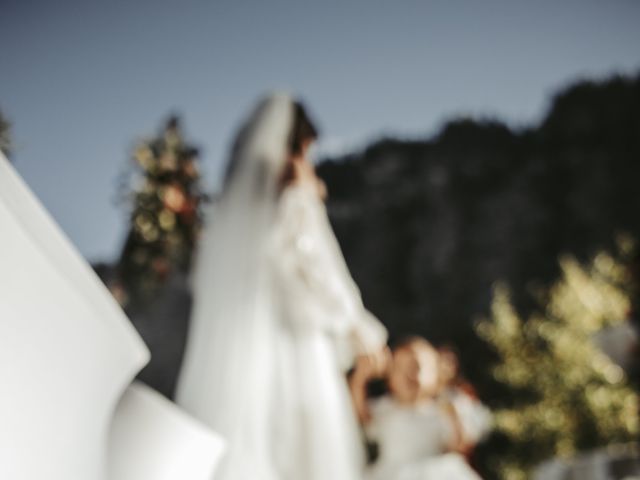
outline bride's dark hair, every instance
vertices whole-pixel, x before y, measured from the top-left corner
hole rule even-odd
[[[317,129],[309,117],[304,107],[300,101],[294,101],[294,114],[292,126],[289,139],[289,150],[291,155],[301,155],[304,142],[310,140],[316,140],[318,136],[318,132]]]
[[[306,141],[318,139],[318,132],[308,115],[304,107],[300,101],[294,101],[294,115],[288,143],[290,157],[301,155],[303,152],[303,148]],[[280,182],[280,188],[283,188],[295,179],[295,171],[292,162],[288,161],[283,170]]]
[[[300,101],[293,101],[293,119],[287,142],[288,152],[289,156],[302,154],[302,151],[305,141],[314,140],[318,137],[318,131],[306,112],[306,110]],[[227,166],[224,185],[227,186],[234,174],[238,169],[238,153],[246,138],[250,134],[251,128],[251,124],[245,124],[238,133],[232,145],[230,156],[230,160]],[[285,167],[282,177],[282,186],[293,179],[293,172],[292,167],[289,162]]]

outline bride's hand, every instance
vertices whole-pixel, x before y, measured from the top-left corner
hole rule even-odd
[[[383,378],[387,375],[391,360],[391,356],[389,348],[385,346],[385,347],[377,351],[371,352],[357,357],[354,371],[354,375],[357,376],[360,381],[368,382],[370,380],[377,378]]]
[[[350,341],[355,353],[362,356],[378,355],[385,349],[387,338],[387,331],[380,321],[369,312],[364,309],[359,319],[353,326],[350,332]]]

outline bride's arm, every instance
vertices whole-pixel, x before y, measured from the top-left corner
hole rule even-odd
[[[372,357],[379,357],[386,346],[388,335],[386,328],[376,317],[363,307],[361,313],[353,324],[350,333],[350,338],[351,344],[356,355]]]
[[[327,329],[335,333],[349,335],[357,353],[367,354],[382,347],[386,341],[386,331],[379,321],[364,308],[359,292],[349,273],[321,202],[307,195],[301,186],[287,188],[283,193],[276,227],[274,255],[273,260],[284,288],[288,293],[287,303],[295,313],[293,321]]]
[[[299,189],[309,187],[293,186],[285,189],[281,195],[270,258],[276,274],[275,280],[283,296],[282,301],[288,320],[298,327],[312,327],[333,330],[347,329],[352,316],[353,306],[327,263],[317,228],[314,207],[307,197],[308,193]]]

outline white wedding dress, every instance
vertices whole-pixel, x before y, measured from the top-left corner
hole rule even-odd
[[[294,184],[279,192],[279,181],[288,156],[287,145],[293,122],[293,102],[288,96],[278,95],[264,100],[243,128],[232,157],[233,172],[222,196],[211,215],[198,255],[194,280],[194,305],[186,353],[177,389],[177,402],[226,437],[228,451],[216,480],[353,480],[362,476],[363,460],[358,430],[337,349],[349,344],[348,340],[354,331],[362,347],[373,350],[385,344],[386,330],[363,307],[360,294],[349,274],[326,214],[325,206],[310,184]]]
[[[311,185],[302,183],[288,187],[282,195],[270,253],[277,313],[279,320],[276,337],[277,365],[274,378],[277,382],[274,417],[281,419],[277,424],[277,460],[284,479],[352,479],[361,477],[363,460],[358,429],[340,360],[347,356],[342,348],[348,347],[348,338],[352,329],[373,348],[380,347],[386,338],[384,329],[363,307],[359,292],[350,276],[329,223],[324,205]]]

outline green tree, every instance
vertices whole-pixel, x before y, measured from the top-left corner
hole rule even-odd
[[[568,457],[579,451],[614,443],[634,440],[640,430],[637,392],[632,388],[624,371],[599,349],[593,341],[593,335],[601,329],[625,321],[630,307],[628,290],[631,280],[629,270],[622,258],[600,252],[586,267],[567,255],[560,260],[562,276],[548,289],[539,293],[539,309],[524,322],[512,305],[507,287],[499,286],[495,289],[490,319],[483,319],[476,326],[476,331],[497,353],[499,360],[492,370],[493,378],[512,392],[510,403],[495,410],[495,429],[509,440],[507,449],[496,453],[496,459],[492,463],[501,478],[512,479],[525,478],[530,468],[542,460],[555,456]]]
[[[166,123],[159,136],[139,143],[133,151],[133,188],[131,181],[126,183],[127,192],[125,196],[131,206],[130,227],[118,265],[119,284],[116,289],[122,303],[126,303],[149,300],[171,273],[178,271],[186,272],[190,266],[192,253],[201,227],[201,206],[205,196],[200,188],[198,162],[198,149],[184,141],[178,117],[172,116]]]

